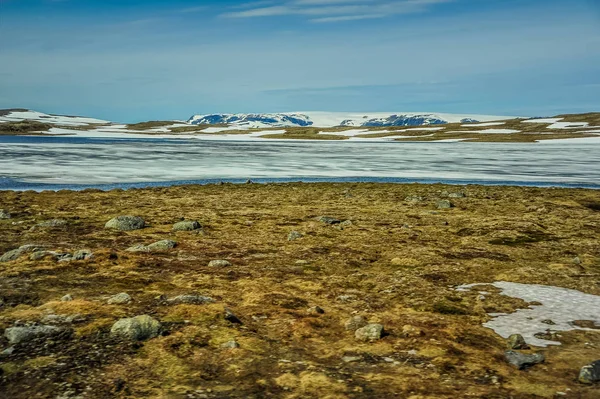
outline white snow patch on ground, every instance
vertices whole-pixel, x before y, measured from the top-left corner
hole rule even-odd
[[[522,131],[510,129],[482,129],[484,130],[464,131],[450,131],[446,133],[475,133],[482,134],[480,133],[487,134],[508,134],[519,133]]]
[[[579,138],[572,138],[556,139],[552,139],[536,141],[540,144],[549,144],[561,142],[563,143],[568,142],[572,144],[600,144],[600,137],[583,137]]]
[[[589,126],[589,122],[557,122],[547,127],[549,128],[547,129],[568,129],[585,128]]]
[[[461,125],[461,127],[479,127],[496,126],[503,125],[506,123],[504,122],[489,122],[485,123],[481,123],[465,124]]]
[[[376,131],[371,131],[367,129],[350,129],[352,130],[348,130],[332,132],[322,131],[318,133],[320,134],[331,135],[336,135],[349,137],[353,137],[359,135],[368,134],[372,134],[389,133],[391,132],[386,130]]]
[[[600,327],[600,296],[586,294],[579,291],[558,287],[530,284],[523,284],[508,282],[496,282],[491,285],[502,290],[501,295],[522,299],[527,302],[538,302],[542,305],[535,305],[525,309],[520,309],[513,313],[507,314],[489,314],[494,318],[482,325],[491,329],[504,338],[508,338],[511,334],[521,334],[528,344],[543,347],[550,345],[560,345],[560,342],[543,339],[535,337],[536,334],[544,333],[548,330],[555,332],[577,330],[590,330],[574,325],[573,321],[592,321]],[[460,291],[467,291],[487,284],[468,284],[456,288]],[[556,324],[550,325],[542,322],[550,320]]]
[[[224,131],[235,130],[246,130],[250,128],[248,126],[240,125],[232,125],[234,126],[222,127],[210,127],[202,130],[201,132],[204,133],[219,133]]]
[[[538,123],[551,124],[556,123],[562,120],[564,118],[540,118],[538,119],[533,119],[523,120],[522,123]]]

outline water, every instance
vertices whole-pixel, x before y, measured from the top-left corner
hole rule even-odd
[[[123,139],[70,137],[34,137],[0,136],[0,189],[68,189],[160,186],[191,183],[208,183],[220,181],[244,182],[247,178],[258,182],[279,181],[366,181],[389,182],[442,182],[454,184],[493,184],[600,188],[600,144],[563,141],[541,144],[519,143],[448,143],[283,141],[257,140],[241,142],[188,139],[144,138]]]

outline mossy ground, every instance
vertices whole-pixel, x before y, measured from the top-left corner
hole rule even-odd
[[[0,221],[0,253],[31,242],[57,250],[93,249],[93,260],[58,263],[50,258],[33,262],[26,257],[0,265],[0,328],[8,328],[16,321],[40,321],[46,314],[81,314],[85,320],[75,322],[73,336],[18,345],[11,356],[0,359],[0,398],[54,398],[69,391],[87,398],[467,398],[552,398],[564,391],[568,398],[599,398],[600,387],[579,385],[576,380],[579,367],[600,358],[600,330],[562,333],[562,346],[547,349],[547,362],[525,371],[514,370],[502,360],[505,341],[482,325],[489,312],[508,312],[527,305],[524,301],[496,295],[482,302],[476,293],[453,290],[457,284],[503,281],[555,285],[600,295],[600,213],[593,205],[600,203],[600,193],[591,190],[469,186],[370,184],[291,184],[188,186],[120,191],[0,192],[0,206],[14,215],[14,219]],[[109,329],[118,318],[149,313],[164,324],[164,335],[139,344],[111,339]],[[383,324],[388,334],[376,343],[360,343],[344,327],[344,321],[355,314]],[[132,232],[105,231],[103,224],[114,216],[127,214],[144,216],[150,227]],[[156,297],[193,293],[214,297],[215,304],[167,306]],[[171,238],[180,244],[174,250],[159,254],[124,252],[129,246]],[[200,220],[205,233],[171,232],[171,226],[182,218]],[[446,192],[467,192],[467,198],[452,198],[455,208],[438,211],[436,203]],[[56,218],[68,219],[67,226],[29,231],[36,222]],[[354,222],[343,230],[315,221],[323,215]],[[135,300],[127,305],[107,305],[106,298],[127,291]],[[228,259],[233,266],[219,269],[207,267],[212,259]],[[222,317],[227,306],[244,322],[236,325]],[[302,239],[286,241],[292,229],[305,234]],[[235,339],[240,349],[224,349],[220,345]],[[307,310],[318,304],[326,313],[314,315]],[[422,202],[405,202],[407,195],[424,197]],[[76,299],[71,302],[59,302],[66,292]],[[344,362],[343,356],[359,357],[360,361]],[[2,337],[0,348],[9,346]]]

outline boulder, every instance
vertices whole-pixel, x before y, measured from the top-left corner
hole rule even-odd
[[[302,238],[303,236],[304,235],[299,232],[295,231],[291,231],[288,235],[287,240],[289,241],[293,241]]]
[[[174,231],[192,231],[197,230],[202,228],[201,224],[197,221],[182,221],[175,224],[174,225],[172,229]]]
[[[188,304],[199,305],[199,304],[214,303],[214,299],[206,296],[194,295],[180,295],[166,300],[166,303],[170,305]]]
[[[533,354],[523,354],[510,350],[505,352],[505,358],[508,363],[517,368],[521,370],[528,368],[545,361],[545,357],[543,353],[538,352]]]
[[[21,256],[26,253],[34,252],[43,249],[39,246],[35,245],[25,245],[15,249],[7,252],[0,257],[0,262],[5,262],[12,261],[17,259]]]
[[[30,341],[39,338],[46,338],[55,337],[70,331],[64,328],[47,325],[35,325],[33,326],[23,326],[7,328],[4,335],[11,345]]]
[[[437,202],[437,208],[440,209],[449,209],[454,207],[454,205],[451,201],[447,200],[441,200]]]
[[[381,339],[384,329],[383,325],[379,324],[369,324],[365,326],[356,330],[355,333],[355,338],[360,341],[367,342],[372,342]]]
[[[148,245],[138,244],[127,249],[126,251],[133,252],[150,252],[148,253],[164,252],[174,248],[177,246],[177,242],[170,240],[162,240]]]
[[[350,331],[354,331],[367,325],[368,321],[362,316],[354,316],[352,317],[346,321],[344,325],[346,330]]]
[[[62,302],[66,302],[73,301],[73,298],[71,294],[68,294],[64,295],[61,299]]]
[[[105,229],[112,229],[122,231],[129,231],[142,229],[146,226],[145,221],[141,217],[125,215],[126,216],[119,216],[112,219],[105,224]]]
[[[142,315],[118,320],[111,328],[111,335],[135,341],[140,341],[152,338],[158,336],[161,330],[161,323],[147,315]]]
[[[512,334],[507,340],[507,345],[508,349],[529,349],[529,347],[526,342],[522,335],[518,334]]]
[[[132,301],[132,299],[130,295],[126,293],[123,292],[115,295],[108,299],[107,303],[110,304],[126,304]]]
[[[216,267],[220,268],[232,266],[232,265],[229,261],[225,260],[213,260],[209,262],[208,266],[211,267]]]
[[[600,360],[599,360],[592,363],[581,368],[578,379],[580,383],[589,384],[600,383]]]

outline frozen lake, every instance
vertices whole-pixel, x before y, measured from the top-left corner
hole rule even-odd
[[[258,181],[361,181],[475,183],[482,184],[503,184],[600,188],[600,145],[599,141],[565,140],[534,144],[511,143],[357,142],[291,141],[249,141],[245,142],[189,139],[143,138],[124,139],[69,137],[30,137],[0,136],[0,189],[46,189],[99,187],[103,188],[214,182],[219,181],[244,181],[249,178]]]

